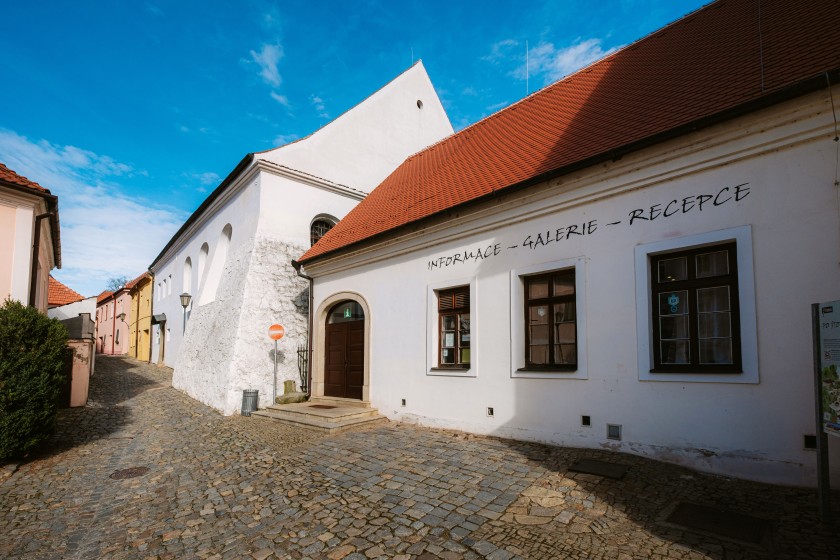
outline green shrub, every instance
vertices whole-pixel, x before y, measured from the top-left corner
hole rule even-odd
[[[33,308],[27,307],[18,302],[7,300],[0,309],[0,460],[23,456],[48,439],[55,431],[59,397],[65,382],[65,357],[68,334],[66,329],[57,319],[50,319]]]

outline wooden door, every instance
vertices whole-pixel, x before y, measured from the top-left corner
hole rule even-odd
[[[362,391],[364,383],[364,320],[327,324],[325,332],[325,360],[324,395],[331,397],[362,399]]]

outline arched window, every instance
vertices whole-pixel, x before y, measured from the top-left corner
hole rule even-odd
[[[187,257],[184,264],[183,276],[183,280],[182,291],[185,293],[190,293],[191,288],[192,276],[192,262],[190,257]]]
[[[335,225],[333,222],[320,218],[312,222],[310,229],[310,237],[311,245],[313,245],[331,229]]]
[[[220,234],[207,274],[207,278],[201,291],[199,305],[202,305],[214,301],[227,258],[228,249],[232,235],[232,225],[226,224]]]
[[[206,242],[201,245],[198,259],[197,282],[197,290],[200,291],[203,285],[204,273],[206,268],[207,260],[209,253],[209,246]]]

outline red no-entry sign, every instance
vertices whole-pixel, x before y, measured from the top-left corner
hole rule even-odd
[[[283,326],[279,324],[274,324],[269,327],[269,337],[274,340],[282,339],[285,333],[285,330]]]

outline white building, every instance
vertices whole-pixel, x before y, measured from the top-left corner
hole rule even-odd
[[[763,1],[759,19],[754,2],[719,2],[708,6],[411,157],[299,260],[306,274],[314,277],[312,395],[363,400],[392,419],[568,446],[615,449],[719,473],[758,480],[815,485],[816,457],[807,437],[816,434],[810,304],[840,298],[840,219],[837,188],[838,124],[840,69],[840,3]],[[830,438],[833,483],[840,483],[840,441]],[[763,58],[759,58],[759,35],[742,32],[762,24]]]
[[[241,407],[243,389],[259,389],[261,407],[270,403],[273,390],[273,341],[268,338],[268,327],[279,322],[287,331],[278,348],[278,394],[284,380],[299,381],[298,348],[306,344],[309,300],[308,282],[298,276],[289,263],[308,248],[314,239],[330,228],[410,155],[452,133],[452,128],[422,63],[417,63],[364,101],[308,137],[276,149],[247,155],[179,230],[150,267],[154,277],[153,313],[154,317],[152,359],[174,367],[173,384],[195,398],[230,415]],[[178,296],[188,293],[192,299],[185,313]]]

